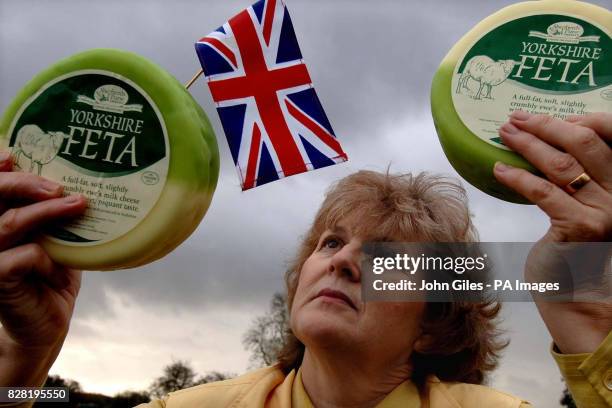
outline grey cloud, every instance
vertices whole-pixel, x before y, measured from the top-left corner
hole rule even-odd
[[[115,313],[110,306],[110,303],[104,281],[99,274],[85,271],[83,275],[81,287],[75,308],[79,315],[99,319],[106,319],[116,317]]]

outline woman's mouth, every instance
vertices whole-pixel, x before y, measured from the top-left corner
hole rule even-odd
[[[343,292],[339,291],[329,288],[325,288],[320,291],[316,296],[317,298],[321,297],[325,297],[331,299],[335,299],[341,301],[345,303],[352,308],[356,310],[356,307],[352,300],[345,294]]]

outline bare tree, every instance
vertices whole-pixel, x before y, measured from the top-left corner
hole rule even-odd
[[[58,375],[49,375],[44,383],[44,387],[64,387],[68,388],[70,394],[78,393],[82,391],[81,385],[76,381],[69,379],[65,379]]]
[[[243,344],[245,348],[251,352],[250,360],[252,367],[259,367],[274,364],[276,361],[278,352],[284,344],[286,332],[289,325],[286,301],[286,297],[279,293],[275,293],[272,298],[269,311],[263,316],[256,317],[248,330],[243,337]]]
[[[55,406],[61,406],[65,408],[69,408],[78,407],[79,401],[82,399],[83,393],[81,386],[77,381],[70,379],[65,379],[58,375],[49,375],[44,383],[44,387],[64,387],[68,389],[69,402],[58,402],[52,403],[40,401],[34,402],[33,407],[36,408],[52,408]]]
[[[129,390],[117,394],[111,399],[111,403],[110,408],[114,408],[133,407],[137,405],[142,403],[146,403],[150,401],[149,394],[145,391],[133,391]]]
[[[194,378],[196,374],[188,362],[179,360],[180,361],[174,361],[170,364],[164,367],[163,375],[157,378],[150,387],[150,393],[155,397],[160,398],[168,393],[192,386],[195,384]]]
[[[224,373],[217,371],[212,371],[201,377],[195,381],[194,385],[206,384],[209,383],[226,380],[232,378],[236,376],[236,374],[230,373]]]
[[[561,400],[560,399],[561,406],[569,408],[577,408],[575,403],[571,394],[566,386],[563,392]]]

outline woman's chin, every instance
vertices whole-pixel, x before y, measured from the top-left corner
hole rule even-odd
[[[331,346],[346,342],[346,340],[355,336],[354,330],[357,328],[354,319],[348,319],[342,314],[317,311],[305,311],[294,320],[293,328],[294,332],[299,339],[305,344],[315,344],[320,347]]]

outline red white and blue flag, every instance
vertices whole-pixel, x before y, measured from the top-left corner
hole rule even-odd
[[[195,47],[226,135],[233,159],[238,171],[243,191],[281,178],[346,161],[347,157],[336,137],[314,89],[300,50],[287,8],[281,0],[260,0],[196,43]]]

